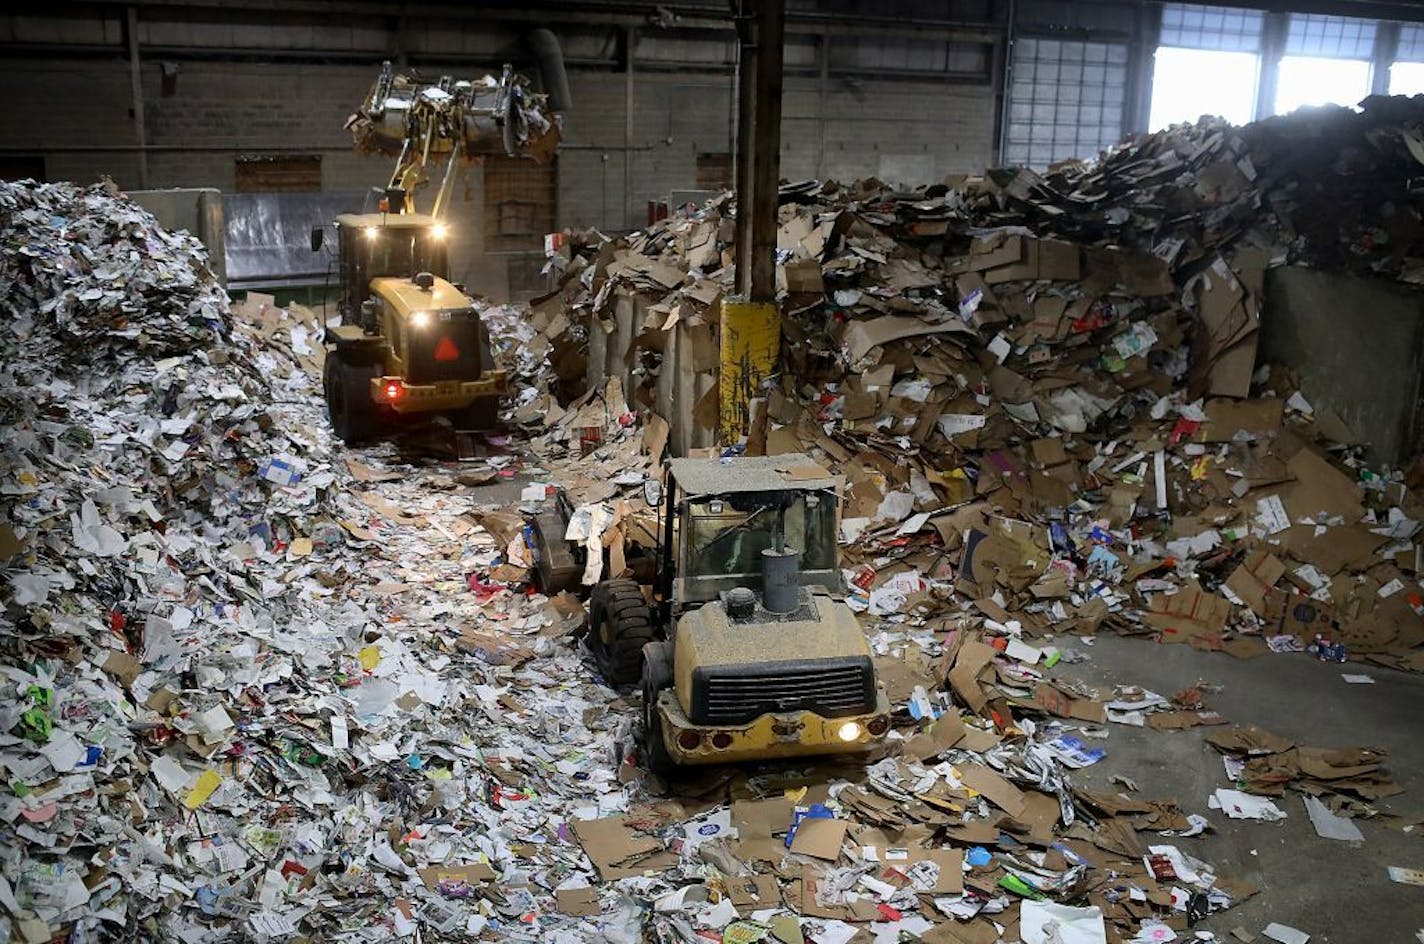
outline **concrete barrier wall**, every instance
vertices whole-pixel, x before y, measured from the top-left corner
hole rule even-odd
[[[226,272],[224,228],[221,194],[216,188],[180,188],[160,190],[127,190],[128,196],[155,216],[162,226],[170,230],[185,230],[199,239],[208,250],[211,268],[221,284],[226,285]]]

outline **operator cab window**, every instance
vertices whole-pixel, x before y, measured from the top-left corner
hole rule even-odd
[[[691,576],[716,576],[732,574],[760,575],[762,551],[772,548],[777,516],[774,497],[761,493],[744,493],[732,497],[694,500],[691,504]],[[836,539],[834,518],[835,502],[830,495],[801,495],[787,508],[785,514],[785,544],[801,556],[800,566],[804,570],[828,570],[834,568]]]

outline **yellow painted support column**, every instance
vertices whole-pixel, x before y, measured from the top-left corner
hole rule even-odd
[[[743,298],[723,297],[720,308],[719,431],[722,445],[734,444],[747,434],[749,399],[761,395],[763,382],[776,371],[780,347],[780,311],[776,302],[752,302]]]

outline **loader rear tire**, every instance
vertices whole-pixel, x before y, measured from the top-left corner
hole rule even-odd
[[[605,580],[594,587],[590,600],[589,647],[606,682],[615,688],[639,683],[643,668],[643,647],[655,638],[651,612],[637,582],[626,579]]]
[[[379,435],[381,426],[379,409],[370,396],[370,381],[380,375],[381,365],[376,362],[359,362],[340,350],[328,352],[323,371],[323,387],[330,422],[335,435],[349,445],[374,439]]]
[[[473,401],[466,407],[457,412],[453,418],[455,427],[461,430],[488,431],[496,429],[499,424],[499,415],[500,399],[496,397],[480,397]]]
[[[663,739],[661,717],[656,707],[660,694],[672,683],[671,645],[665,641],[646,644],[643,650],[643,667],[641,683],[643,719],[642,751],[645,767],[653,774],[666,781],[676,768]]]

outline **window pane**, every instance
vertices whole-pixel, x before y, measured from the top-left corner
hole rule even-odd
[[[1374,38],[1377,25],[1375,21],[1348,17],[1319,15],[1290,14],[1286,52],[1291,57],[1325,57],[1359,59],[1369,59],[1373,54]]]
[[[1328,104],[1355,105],[1370,93],[1370,63],[1366,61],[1298,56],[1285,56],[1280,63],[1274,114],[1284,114],[1304,106]]]
[[[1203,115],[1217,115],[1235,124],[1249,123],[1254,116],[1259,57],[1250,53],[1162,47],[1157,50],[1154,61],[1150,130],[1157,131],[1173,123],[1194,122]]]
[[[1234,9],[1192,4],[1169,3],[1164,5],[1160,43],[1165,46],[1226,51],[1259,52],[1264,17],[1260,11]]]
[[[1400,26],[1400,33],[1398,47],[1396,55],[1397,60],[1413,62],[1424,62],[1424,26],[1405,24]]]
[[[1395,62],[1390,71],[1389,94],[1394,95],[1411,95],[1424,93],[1424,62]]]
[[[1013,47],[1014,80],[1012,84],[1007,140],[1013,145],[1005,150],[1010,161],[1041,167],[1055,161],[1073,158],[1090,158],[1103,148],[1116,142],[1121,135],[1126,69],[1126,48],[1121,44],[1095,43],[1064,40],[1020,40]],[[1022,79],[1030,74],[1034,77],[1031,85]]]

